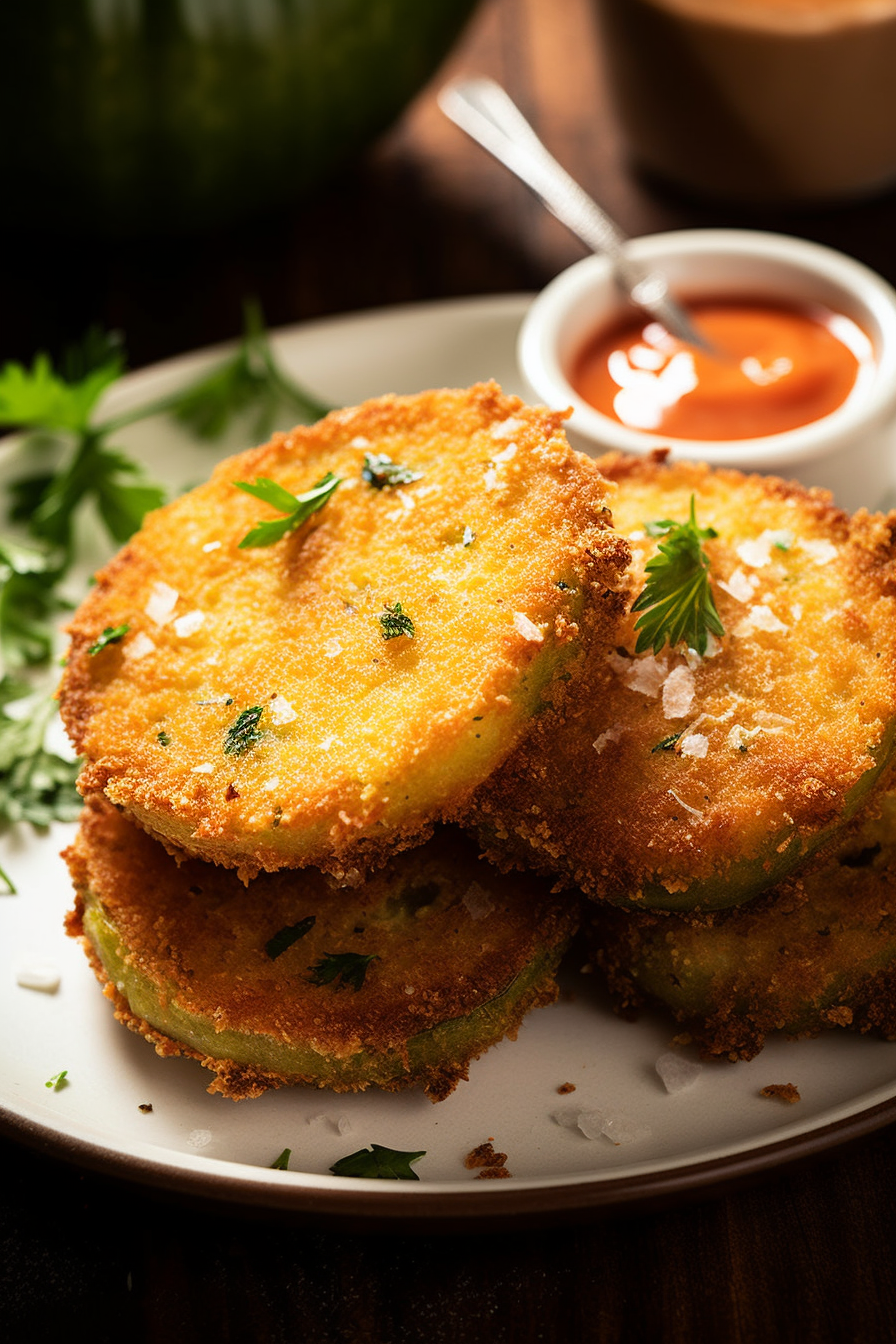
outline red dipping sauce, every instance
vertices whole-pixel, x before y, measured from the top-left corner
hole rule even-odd
[[[845,401],[863,370],[870,370],[874,356],[869,338],[852,320],[819,306],[797,308],[762,300],[716,298],[691,301],[687,309],[712,348],[712,354],[672,338],[658,323],[639,315],[593,337],[579,354],[569,379],[577,394],[603,414],[629,428],[685,439],[720,441],[759,438],[795,429],[828,415]]]

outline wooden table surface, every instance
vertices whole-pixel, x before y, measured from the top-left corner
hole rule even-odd
[[[575,1225],[500,1233],[372,1235],[190,1205],[72,1167],[4,1140],[0,1205],[0,1325],[7,1340],[48,1339],[84,1319],[96,1339],[279,1341],[423,1341],[765,1341],[890,1340],[896,1315],[894,1256],[896,1130],[891,1127],[807,1167],[766,1176],[756,1187],[662,1210],[597,1217]],[[57,352],[94,321],[123,330],[134,367],[237,334],[244,295],[257,294],[272,327],[328,314],[446,296],[535,290],[583,252],[534,200],[441,117],[433,100],[437,79],[361,165],[299,208],[201,238],[116,244],[59,235],[41,240],[4,233],[0,357],[29,359],[38,348]],[[893,195],[825,212],[748,214],[676,198],[644,183],[630,170],[606,94],[589,0],[486,0],[440,78],[456,70],[494,74],[515,96],[554,152],[630,233],[713,224],[780,229],[837,246],[896,281],[896,199]]]

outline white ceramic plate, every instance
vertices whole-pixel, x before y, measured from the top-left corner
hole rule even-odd
[[[340,1096],[295,1088],[237,1104],[205,1092],[210,1076],[194,1061],[165,1059],[115,1022],[79,947],[63,935],[62,919],[70,903],[69,881],[58,853],[73,831],[60,825],[45,837],[17,827],[1,842],[0,863],[17,884],[18,894],[0,897],[0,1119],[7,1134],[107,1172],[172,1190],[343,1221],[466,1223],[575,1216],[597,1208],[676,1198],[801,1158],[896,1119],[896,1045],[839,1032],[807,1043],[772,1042],[752,1063],[707,1065],[687,1091],[667,1095],[654,1067],[673,1033],[669,1021],[647,1014],[634,1025],[614,1017],[592,978],[569,966],[564,999],[527,1017],[516,1042],[504,1042],[471,1066],[470,1080],[439,1106],[417,1093]],[[511,296],[398,309],[320,322],[278,333],[275,348],[293,374],[325,401],[345,405],[386,391],[407,392],[495,377],[511,392],[520,387],[513,350],[527,298]],[[156,420],[120,436],[155,476],[178,488],[207,476],[216,451],[196,444],[166,421]],[[419,1182],[344,1179],[328,1174],[333,1161],[371,1143],[427,1153],[416,1165]],[[221,356],[220,350],[181,358],[125,378],[106,406],[111,414],[164,394]],[[632,1122],[641,1136],[618,1145],[558,1124],[555,1114],[598,1110]],[[467,1152],[489,1138],[507,1157],[511,1180],[480,1181],[462,1163]],[[59,991],[47,995],[16,984],[20,964],[48,963],[62,974]],[[793,1106],[759,1096],[769,1083],[795,1083],[802,1099]],[[269,1169],[284,1147],[292,1149],[289,1171]],[[64,1068],[68,1084],[57,1092],[44,1084]]]

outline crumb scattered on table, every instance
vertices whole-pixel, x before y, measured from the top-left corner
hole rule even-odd
[[[784,1084],[771,1084],[762,1088],[760,1095],[764,1097],[777,1098],[784,1102],[791,1104],[798,1102],[800,1099],[800,1094],[798,1088],[792,1083]]]
[[[142,1103],[144,1104],[139,1104],[138,1109],[143,1113],[150,1113],[153,1111],[153,1107],[151,1103]]]
[[[565,1082],[557,1088],[557,1093],[563,1095],[571,1093],[576,1090],[576,1085],[571,1082]]]

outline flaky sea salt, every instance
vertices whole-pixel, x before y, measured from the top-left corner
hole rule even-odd
[[[155,651],[156,646],[152,639],[143,632],[138,632],[125,644],[125,657],[131,660],[140,660]]]
[[[272,723],[276,726],[281,726],[294,721],[297,717],[297,713],[291,704],[281,694],[274,694],[269,703],[269,716]]]
[[[522,427],[523,423],[520,419],[514,417],[510,417],[502,421],[494,423],[490,428],[491,437],[495,439],[508,439],[512,437],[518,429]]]
[[[640,1122],[621,1115],[596,1109],[587,1111],[568,1110],[554,1113],[553,1120],[564,1128],[576,1129],[589,1139],[594,1140],[605,1136],[616,1146],[648,1137],[651,1132],[649,1127]]]
[[[532,620],[522,612],[513,612],[513,624],[516,631],[526,642],[541,643],[544,639],[544,634]]]
[[[837,556],[837,548],[829,541],[825,539],[801,539],[799,543],[800,548],[818,565],[823,565],[831,562]]]
[[[205,543],[202,547],[203,552],[209,553],[221,548],[222,543],[219,539]]]
[[[205,615],[202,611],[197,609],[189,612],[174,620],[173,627],[176,634],[179,638],[187,638],[193,635],[204,625]]]
[[[148,600],[144,609],[146,615],[158,626],[163,626],[170,620],[179,598],[179,592],[164,582],[157,581],[153,586]]]
[[[717,585],[738,602],[745,603],[750,600],[758,584],[758,578],[754,575],[747,575],[742,569],[738,568],[732,572],[727,581],[719,580]]]
[[[708,739],[705,735],[698,733],[690,733],[685,735],[679,740],[678,747],[679,754],[684,757],[705,758],[708,751]]]
[[[665,718],[679,718],[687,714],[692,706],[696,691],[694,674],[687,666],[679,665],[670,672],[663,685],[662,692],[663,713]]]
[[[681,1091],[691,1086],[702,1072],[702,1066],[698,1063],[690,1061],[673,1052],[666,1052],[656,1060],[655,1068],[667,1092],[671,1094]]]
[[[665,655],[657,656],[650,652],[626,664],[622,677],[627,687],[639,693],[655,698],[660,692],[668,674],[668,660]]]
[[[205,1129],[194,1129],[187,1135],[187,1142],[194,1148],[198,1150],[208,1146],[212,1139],[212,1131]]]
[[[209,774],[213,773],[214,767],[212,763],[206,762],[192,768],[191,773],[204,774]]]
[[[59,989],[61,982],[61,976],[56,968],[48,964],[35,962],[21,965],[16,974],[16,983],[21,987],[50,994],[54,993]]]
[[[737,546],[736,552],[740,560],[752,568],[760,568],[769,563],[773,549],[785,551],[793,545],[793,534],[786,530],[771,530],[765,529],[758,538],[748,540]]]
[[[748,637],[757,631],[768,633],[787,633],[788,627],[772,612],[771,608],[763,604],[758,604],[751,608],[735,628],[733,632],[738,637]]]
[[[625,731],[624,725],[616,724],[599,735],[597,739],[593,742],[593,746],[597,753],[601,754],[608,745],[620,740]]]

